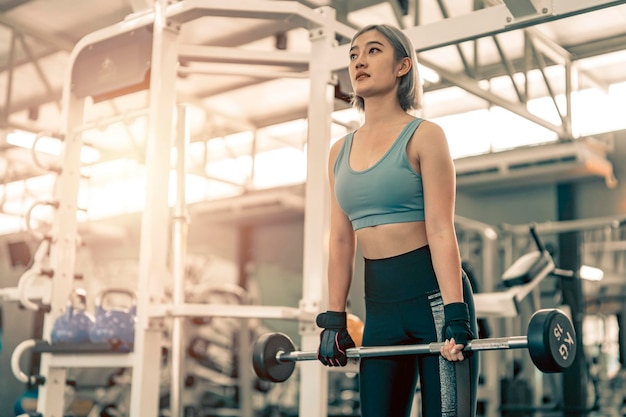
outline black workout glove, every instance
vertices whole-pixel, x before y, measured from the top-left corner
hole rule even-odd
[[[324,329],[320,335],[320,344],[317,357],[325,366],[345,366],[347,363],[346,349],[355,347],[355,344],[347,330],[347,316],[346,312],[340,312],[328,311],[324,313],[321,313],[317,316],[316,323],[319,327]]]
[[[469,341],[475,338],[470,326],[469,312],[467,304],[463,302],[456,302],[445,305],[444,306],[445,323],[442,330],[442,337],[444,341],[454,338],[456,344],[467,345]]]

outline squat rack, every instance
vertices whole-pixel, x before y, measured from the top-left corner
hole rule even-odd
[[[82,147],[86,102],[89,97],[106,98],[124,91],[149,90],[149,98],[146,161],[146,198],[141,222],[136,325],[134,351],[126,354],[72,354],[42,353],[41,374],[45,376],[45,383],[39,387],[38,411],[47,417],[63,416],[63,396],[68,367],[118,366],[132,368],[130,416],[158,416],[159,377],[155,378],[155,365],[161,362],[162,330],[159,324],[164,318],[178,319],[191,316],[214,316],[248,318],[274,318],[300,320],[303,347],[313,349],[318,341],[313,319],[324,303],[324,288],[327,254],[322,250],[329,221],[326,203],[328,192],[325,167],[330,143],[330,118],[334,105],[333,78],[329,61],[337,33],[348,38],[355,30],[335,21],[334,9],[323,7],[314,10],[292,1],[262,2],[247,0],[226,4],[218,0],[188,0],[177,2],[157,0],[149,13],[133,16],[122,22],[91,34],[82,39],[72,51],[63,89],[63,169],[57,180],[55,198],[58,204],[51,231],[50,263],[55,272],[52,285],[51,308],[44,321],[44,336],[49,337],[54,320],[62,314],[73,284],[77,231],[77,204],[81,172],[80,151]],[[186,304],[178,296],[172,304],[162,304],[162,282],[175,276],[174,287],[182,286],[182,275],[171,271],[166,262],[169,248],[168,233],[172,221],[167,198],[172,138],[185,133],[181,120],[185,112],[178,109],[178,129],[176,125],[176,81],[178,60],[183,49],[179,43],[181,25],[205,16],[240,17],[274,19],[285,19],[310,31],[311,52],[307,62],[310,73],[309,139],[305,213],[305,238],[302,299],[299,308],[264,306],[226,306]],[[300,401],[300,416],[326,415],[327,377],[324,367],[303,367]],[[216,53],[214,48],[188,47],[187,61],[194,55],[205,59]],[[264,64],[283,62],[290,56],[285,53],[263,54]],[[259,64],[260,58],[232,51],[230,56],[240,62],[247,60]],[[175,242],[181,243],[186,229],[175,223]],[[173,392],[172,412],[180,415],[179,395]],[[173,341],[173,352],[182,353],[179,339]],[[251,404],[245,404],[241,415],[252,415]],[[181,380],[172,382],[172,389],[182,389]],[[177,175],[184,175],[184,164],[179,163]],[[176,140],[180,150],[184,148],[184,138]],[[184,215],[180,205],[176,212]],[[250,397],[242,393],[242,401]],[[124,65],[116,68],[121,59]],[[175,263],[180,267],[180,257]]]

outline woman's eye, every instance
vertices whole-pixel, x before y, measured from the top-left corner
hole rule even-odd
[[[349,57],[350,60],[352,60],[356,59],[356,54],[350,54]]]
[[[374,47],[375,48],[371,48],[369,51],[370,54],[380,51],[379,49]]]

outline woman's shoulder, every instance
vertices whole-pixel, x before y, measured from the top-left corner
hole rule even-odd
[[[424,133],[430,135],[436,135],[441,136],[444,132],[441,126],[437,123],[427,119],[416,117],[415,120],[419,122],[419,126],[416,132]]]
[[[422,119],[419,126],[413,134],[412,140],[409,143],[409,151],[410,153],[419,157],[419,155],[423,156],[434,151],[438,152],[442,149],[447,148],[447,138],[444,131],[440,125],[429,120]]]
[[[333,160],[334,160],[343,148],[345,144],[346,141],[350,139],[347,138],[353,133],[348,133],[337,140],[331,145],[329,155],[332,161]]]

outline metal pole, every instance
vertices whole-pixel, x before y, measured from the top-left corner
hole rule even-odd
[[[587,416],[587,366],[583,346],[582,325],[585,311],[584,304],[584,298],[581,281],[578,277],[567,279],[561,281],[563,296],[563,303],[570,307],[572,320],[577,336],[577,354],[574,362],[571,367],[564,372],[562,390],[563,394],[564,416],[578,417]],[[571,231],[559,234],[558,258],[560,267],[575,271],[579,269],[581,261],[579,232]],[[570,221],[576,218],[576,185],[571,183],[557,185],[559,220]]]
[[[150,306],[159,303],[163,294],[162,283],[171,278],[167,262],[169,250],[169,225],[172,218],[168,202],[168,189],[171,148],[175,131],[173,121],[173,117],[176,106],[176,76],[179,28],[166,18],[167,0],[156,0],[154,4],[154,22],[150,69],[149,113],[147,142],[145,159],[146,171],[146,198],[141,221],[137,303],[137,315],[135,331],[134,362],[132,376],[130,409],[129,416],[158,416],[158,401],[160,382],[160,364],[162,360],[162,328],[149,317]]]
[[[334,11],[327,6],[316,10],[329,24],[310,30],[309,34],[311,45],[311,59],[309,69],[311,76],[308,121],[307,178],[305,186],[304,246],[303,263],[303,292],[300,306],[303,311],[318,311],[327,306],[326,285],[328,259],[327,240],[330,218],[328,209],[329,187],[326,168],[330,146],[331,120],[334,92],[330,84],[332,77],[329,58],[333,45],[335,34],[330,28],[335,16]],[[327,415],[328,377],[326,370],[309,362],[300,368],[300,394],[299,417],[314,417]],[[300,321],[301,346],[306,349],[317,347],[319,340],[319,331],[314,324]]]
[[[185,189],[186,169],[186,156],[189,139],[189,128],[186,107],[180,104],[177,108],[176,161],[176,196],[174,208],[172,248],[173,294],[173,306],[179,306],[185,303],[184,288],[185,284],[185,260],[187,245],[188,223],[188,215],[186,207]],[[183,416],[182,392],[184,365],[184,345],[185,331],[184,327],[185,317],[174,317],[172,325],[171,366],[172,374],[170,396],[170,408],[173,416]]]

